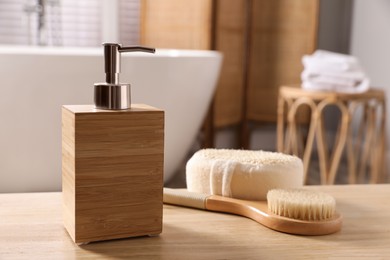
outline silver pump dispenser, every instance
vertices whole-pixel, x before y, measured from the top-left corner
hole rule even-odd
[[[139,46],[123,47],[119,44],[115,43],[103,43],[104,51],[104,58],[106,78],[106,83],[94,83],[94,96],[95,108],[100,109],[117,110],[126,109],[130,108],[131,104],[131,95],[130,84],[126,83],[119,83],[119,79],[120,67],[121,60],[120,53],[125,52],[137,52],[137,51],[153,53],[155,52],[155,48],[150,48]]]

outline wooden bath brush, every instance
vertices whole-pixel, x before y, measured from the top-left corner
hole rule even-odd
[[[333,197],[327,194],[318,192],[298,189],[285,190],[281,189],[273,190],[269,191],[267,197],[268,201],[250,201],[220,196],[190,192],[185,189],[172,189],[164,188],[164,194],[163,199],[164,203],[189,207],[212,211],[228,213],[244,216],[249,218],[271,229],[282,232],[300,235],[324,235],[334,233],[340,230],[342,225],[342,218],[340,214],[335,211],[335,201]]]
[[[187,163],[186,168],[186,176],[187,190],[178,190],[164,189],[164,202],[179,205],[187,206],[214,211],[231,213],[248,217],[272,229],[283,232],[304,235],[323,235],[336,232],[341,229],[342,218],[335,210],[335,199],[329,195],[312,191],[302,190],[303,180],[303,163],[299,157],[274,152],[245,150],[221,149],[204,149],[195,153]]]

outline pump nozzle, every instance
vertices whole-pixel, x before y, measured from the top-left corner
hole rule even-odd
[[[121,64],[121,60],[120,53],[125,52],[144,52],[155,53],[155,49],[146,47],[139,46],[135,46],[123,47],[119,44],[115,43],[103,43],[104,49],[105,68],[106,78],[106,82],[112,84],[119,84],[119,76]]]
[[[138,46],[133,46],[123,47],[117,43],[103,43],[104,51],[104,58],[106,78],[106,83],[99,83],[95,84],[95,107],[102,109],[125,109],[129,108],[131,103],[130,100],[130,84],[123,84],[119,83],[119,76],[121,64],[121,60],[120,53],[125,52],[144,52],[155,53],[155,49],[146,47]]]

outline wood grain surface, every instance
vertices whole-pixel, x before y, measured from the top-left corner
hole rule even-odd
[[[61,193],[0,194],[0,259],[167,259],[309,259],[333,259],[337,258],[348,259],[354,258],[363,259],[386,259],[390,254],[390,184],[371,185],[310,186],[306,188],[329,193],[337,199],[337,209],[344,217],[342,230],[335,234],[323,236],[303,236],[291,235],[271,230],[249,219],[238,216],[173,206],[164,205],[163,231],[159,236],[124,239],[92,243],[80,246],[75,245],[63,227],[61,208]]]

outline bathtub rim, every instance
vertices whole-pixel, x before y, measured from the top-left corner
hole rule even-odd
[[[0,54],[5,55],[56,55],[61,56],[65,55],[70,56],[99,56],[103,55],[103,49],[99,47],[63,47],[41,46],[8,45],[0,45]],[[122,54],[124,56],[130,56],[151,58],[164,57],[172,58],[199,57],[213,57],[222,58],[222,53],[214,50],[182,49],[175,49],[157,48],[154,55],[147,53],[138,52]]]

